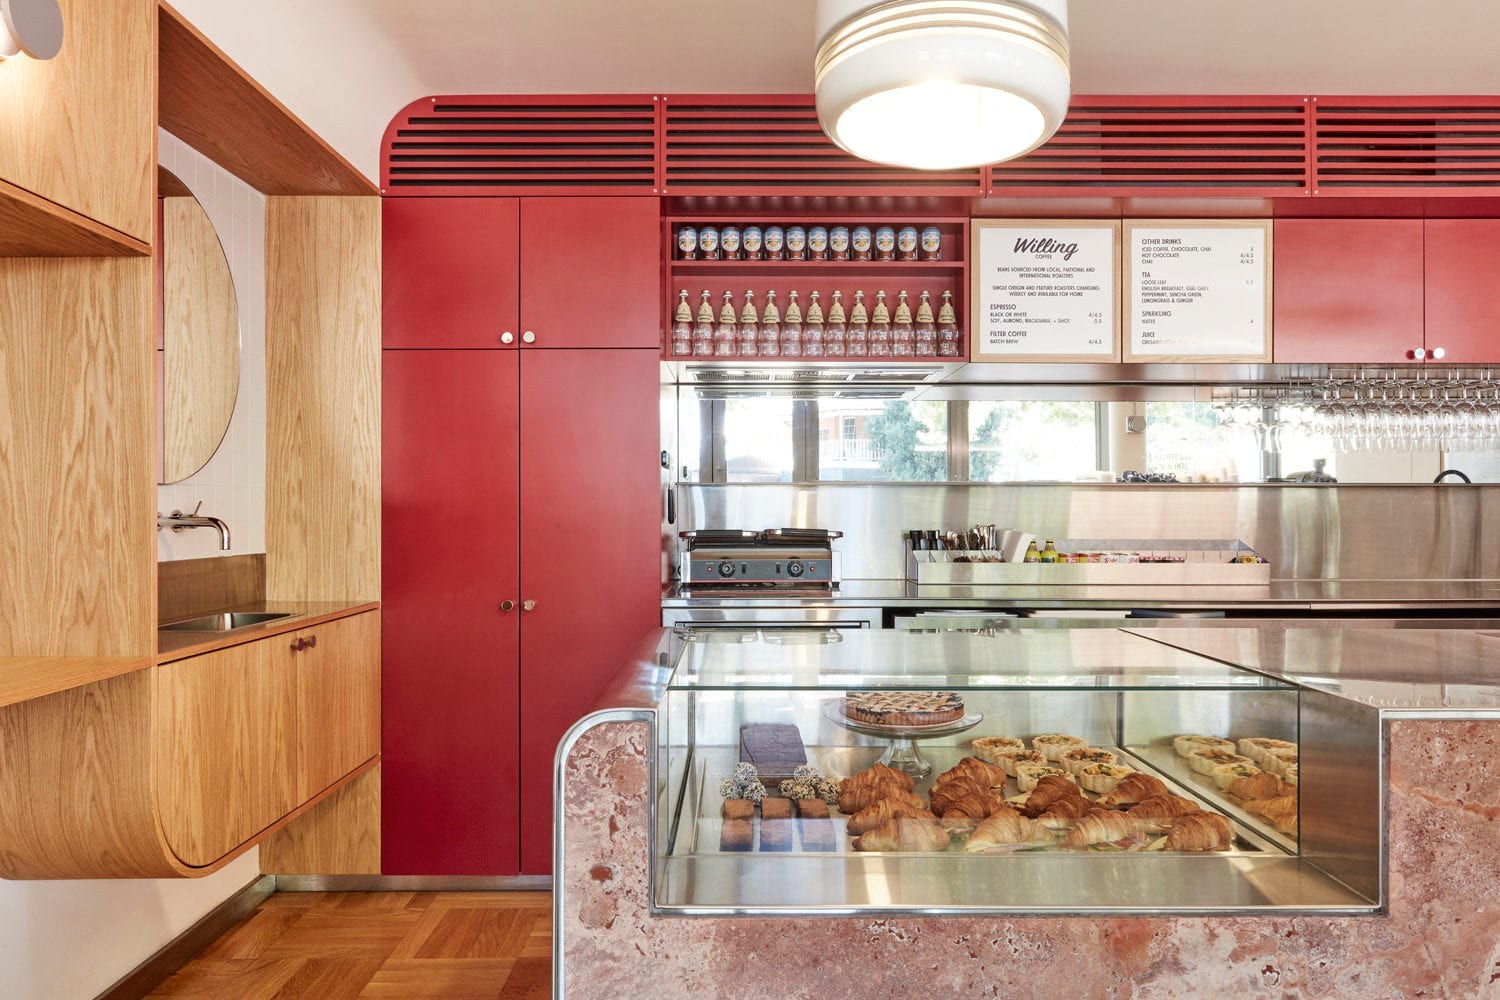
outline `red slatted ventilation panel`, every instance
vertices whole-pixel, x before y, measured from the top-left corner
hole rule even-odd
[[[1315,189],[1321,195],[1386,195],[1406,191],[1430,195],[1477,195],[1500,188],[1500,101],[1495,98],[1448,98],[1432,97],[1378,98],[1314,97]]]
[[[563,96],[453,97],[426,98],[411,105],[388,128],[383,149],[382,185],[388,195],[556,194],[653,194],[657,187],[657,102],[650,96]]]
[[[1303,194],[1309,191],[1308,104],[1304,97],[1159,97],[1076,97],[1058,134],[1037,150],[1020,159],[986,167],[989,192],[1009,196],[1065,196],[1085,193],[1114,196],[1169,196],[1192,195],[1271,197]]]
[[[850,156],[829,140],[819,124],[811,96],[690,95],[665,98],[663,150],[667,195],[738,195],[753,196],[838,194],[860,196],[977,196],[982,191],[980,169],[939,172],[914,171],[875,164]]]

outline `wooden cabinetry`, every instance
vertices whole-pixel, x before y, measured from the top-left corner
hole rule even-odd
[[[659,341],[656,292],[658,207],[655,198],[388,198],[383,205],[385,228],[383,344],[388,348],[501,348],[656,347]]]
[[[297,712],[297,801],[306,801],[380,752],[380,612],[372,612],[329,622],[298,632],[289,644],[296,664]],[[300,651],[294,648],[299,641],[304,645]]]
[[[1426,281],[1425,308],[1425,345],[1428,359],[1446,364],[1494,363],[1500,360],[1500,302],[1495,293],[1500,280],[1500,219],[1429,219],[1424,222],[1425,243],[1424,272]]]

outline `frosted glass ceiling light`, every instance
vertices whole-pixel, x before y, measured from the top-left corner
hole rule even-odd
[[[39,60],[51,59],[60,51],[64,33],[62,14],[57,0],[0,0],[0,59],[13,57],[23,53]]]
[[[842,148],[859,158],[904,167],[934,170],[970,167],[1022,156],[1050,138],[1064,120],[1070,95],[1067,0],[818,0],[816,26],[820,41],[815,68],[817,110],[825,133]]]

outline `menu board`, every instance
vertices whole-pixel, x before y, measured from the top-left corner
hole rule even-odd
[[[1119,359],[1119,257],[1121,226],[1114,221],[1031,220],[976,220],[972,220],[972,314],[971,361],[1114,361]]]
[[[1185,360],[1267,362],[1271,360],[1271,226],[1270,220],[1241,221],[1179,220],[1125,223],[1128,253],[1125,362]]]

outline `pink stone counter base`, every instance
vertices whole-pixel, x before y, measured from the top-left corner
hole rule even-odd
[[[606,723],[583,733],[565,764],[566,853],[558,887],[567,1000],[622,997],[828,1000],[832,998],[1101,998],[1240,997],[1315,998],[1500,997],[1500,721],[1402,721],[1389,724],[1388,914],[1368,917],[766,918],[652,918],[648,905],[648,726],[644,723]]]

